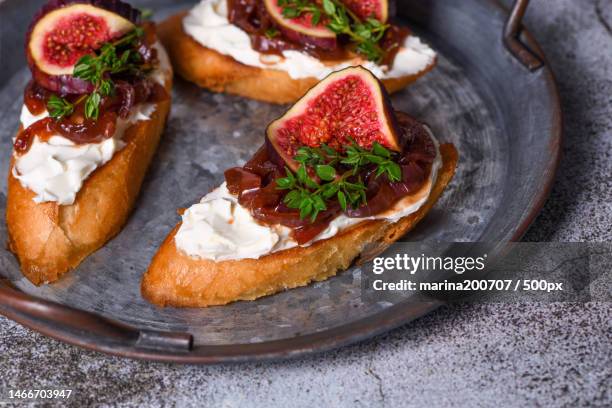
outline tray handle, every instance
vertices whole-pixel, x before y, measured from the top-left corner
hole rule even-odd
[[[193,347],[193,336],[187,333],[141,330],[132,327],[92,313],[83,311],[53,302],[34,298],[18,290],[12,288],[6,280],[0,278],[0,313],[8,318],[19,321],[30,328],[49,336],[64,341],[68,341],[85,346],[108,346],[119,345],[130,348],[151,349],[180,352],[189,352]],[[62,335],[58,336],[59,331]]]
[[[522,64],[527,67],[530,71],[535,71],[544,65],[541,59],[522,43],[519,38],[522,27],[522,20],[529,4],[529,0],[516,0],[504,27],[503,38],[504,43],[509,52]]]

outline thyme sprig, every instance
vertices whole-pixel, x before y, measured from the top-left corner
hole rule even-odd
[[[370,17],[363,21],[338,0],[322,0],[321,5],[309,0],[279,0],[278,3],[282,8],[283,16],[289,18],[296,18],[306,14],[310,14],[312,24],[318,25],[324,15],[328,21],[326,25],[330,30],[339,35],[344,35],[348,36],[350,40],[356,44],[356,51],[364,56],[371,61],[380,62],[384,55],[384,50],[380,47],[379,42],[383,37],[389,25],[385,24],[373,17]]]
[[[73,113],[76,106],[84,102],[85,106],[84,112],[87,119],[98,119],[100,105],[103,97],[113,95],[115,86],[111,75],[128,72],[137,72],[141,70],[141,56],[132,48],[144,34],[144,30],[138,26],[134,30],[114,42],[103,44],[96,55],[86,54],[78,60],[73,70],[73,76],[89,82],[94,86],[93,92],[83,95],[73,102],[61,97],[54,95],[50,97],[47,103],[47,109],[51,117],[58,119]]]
[[[350,207],[355,208],[367,204],[366,192],[367,188],[359,173],[371,164],[376,166],[376,177],[385,174],[391,182],[401,181],[401,168],[394,160],[393,154],[381,144],[375,142],[370,150],[353,143],[344,147],[344,152],[337,151],[325,144],[318,147],[301,147],[297,150],[294,160],[301,164],[295,173],[286,167],[286,176],[276,179],[277,188],[281,190],[291,190],[284,196],[284,203],[290,208],[299,210],[301,219],[309,217],[313,223],[320,212],[326,210],[330,201],[336,199],[344,212]],[[310,174],[316,174],[319,180],[314,179]],[[339,174],[337,169],[345,169]]]

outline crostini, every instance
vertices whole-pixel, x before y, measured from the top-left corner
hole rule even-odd
[[[26,51],[32,79],[25,89],[20,128],[15,138],[9,174],[6,214],[10,249],[18,258],[24,276],[36,285],[54,282],[119,232],[125,222],[138,194],[143,178],[156,149],[169,112],[172,71],[167,54],[158,40],[153,23],[142,23],[139,11],[118,0],[74,1],[49,1],[35,17],[29,29],[26,44]]]
[[[280,104],[294,102],[319,81],[332,72],[350,66],[363,65],[380,78],[389,92],[398,91],[430,71],[436,63],[436,53],[406,28],[391,24],[389,20],[389,5],[387,0],[376,2],[326,0],[322,1],[260,0],[202,0],[192,10],[172,16],[159,25],[160,37],[167,49],[176,72],[185,79],[215,92],[225,92],[263,101]]]
[[[141,288],[144,298],[158,306],[201,307],[226,304],[238,300],[249,300],[331,277],[360,257],[371,257],[401,237],[426,215],[454,175],[458,154],[452,144],[438,144],[428,127],[407,115],[393,110],[383,85],[372,73],[359,66],[333,73],[313,88],[283,116],[268,126],[264,144],[244,166],[225,171],[225,182],[182,213],[182,221],[171,232],[153,259],[143,278]]]

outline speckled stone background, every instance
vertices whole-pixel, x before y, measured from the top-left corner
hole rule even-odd
[[[96,405],[151,406],[305,406],[612,406],[612,309],[610,303],[593,302],[585,304],[513,304],[456,306],[442,309],[401,328],[358,345],[304,359],[286,362],[203,367],[160,364],[125,360],[79,349],[43,337],[0,317],[0,391],[9,388],[69,387],[75,390],[70,403],[76,406]],[[530,241],[612,241],[612,0],[533,0],[526,22],[544,49],[558,78],[564,108],[566,129],[562,163],[551,198],[524,239]]]

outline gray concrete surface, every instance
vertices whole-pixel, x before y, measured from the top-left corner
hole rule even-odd
[[[0,317],[0,390],[10,387],[34,388],[64,386],[75,389],[71,403],[76,405],[173,406],[305,406],[608,406],[612,405],[612,316],[610,302],[583,304],[476,305],[451,307],[440,310],[406,326],[361,344],[300,360],[268,364],[249,364],[203,367],[170,365],[124,360],[78,349],[43,337]],[[531,241],[612,241],[612,2],[608,0],[533,0],[526,22],[545,50],[558,78],[565,111],[566,135],[563,160],[551,198],[525,238]]]

